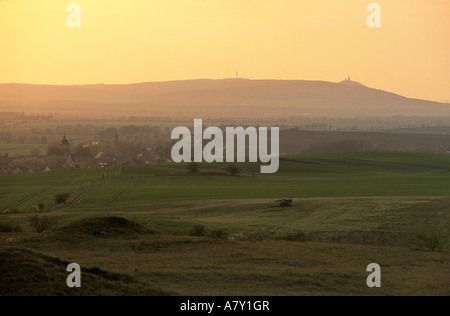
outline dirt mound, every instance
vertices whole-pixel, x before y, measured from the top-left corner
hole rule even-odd
[[[49,257],[23,248],[9,248],[0,250],[0,296],[80,296],[103,295],[107,296],[124,295],[130,296],[139,295],[147,295],[151,296],[162,295],[166,293],[151,288],[147,285],[135,280],[131,277],[127,275],[112,273],[96,268],[89,269],[81,267],[81,288],[69,288],[65,282],[70,273],[65,271],[69,263],[56,258]]]
[[[143,234],[154,234],[155,232],[139,224],[120,217],[100,217],[98,218],[90,218],[78,221],[62,228],[55,232],[56,237],[68,237],[72,240],[76,238],[98,238],[111,239],[118,238],[122,239],[133,238]]]

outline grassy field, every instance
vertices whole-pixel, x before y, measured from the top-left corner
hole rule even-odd
[[[342,153],[340,154],[326,154],[286,156],[280,163],[280,171],[272,175],[259,174],[259,164],[241,164],[242,175],[234,177],[224,172],[224,164],[202,164],[199,173],[195,174],[187,172],[185,164],[171,164],[151,166],[132,166],[61,171],[42,174],[25,174],[14,176],[0,176],[0,189],[3,194],[0,200],[0,210],[4,211],[10,209],[27,210],[41,202],[50,207],[54,206],[54,195],[64,192],[73,193],[73,200],[83,196],[73,207],[80,208],[112,208],[168,202],[203,200],[261,198],[339,197],[390,196],[450,196],[450,156],[410,153]],[[112,180],[107,183],[103,181],[105,177]]]
[[[283,157],[279,173],[272,175],[260,175],[258,165],[241,165],[242,174],[235,177],[225,174],[223,165],[202,165],[198,174],[190,174],[184,165],[132,166],[117,168],[73,170],[50,173],[1,177],[0,227],[16,228],[0,234],[0,250],[3,260],[0,266],[0,295],[16,294],[111,295],[306,295],[450,295],[450,235],[449,156],[397,153],[350,153],[345,154],[299,155]],[[67,291],[64,265],[68,262],[77,262],[88,275],[80,291]],[[382,289],[370,289],[366,287],[367,265],[377,261],[382,267]],[[40,234],[30,225],[30,219],[36,215],[49,217],[53,225]],[[54,206],[54,194],[67,191],[74,194],[66,206]],[[294,198],[293,207],[277,208],[275,199]],[[42,215],[31,207],[41,201],[48,206]],[[430,244],[433,240],[440,245],[440,251],[432,252]],[[23,277],[18,271],[26,271],[28,278]]]

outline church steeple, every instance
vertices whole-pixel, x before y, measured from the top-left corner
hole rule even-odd
[[[69,140],[68,142],[65,132],[62,140],[60,144],[62,150],[65,156],[70,154],[70,147]]]

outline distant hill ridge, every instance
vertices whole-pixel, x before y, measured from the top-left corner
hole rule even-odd
[[[367,87],[349,78],[339,83],[320,81],[288,80],[262,80],[232,79],[212,80],[206,79],[128,84],[101,84],[62,86],[54,85],[12,84],[0,84],[0,111],[53,112],[80,114],[84,113],[122,115],[132,115],[206,117],[210,116],[231,117],[290,117],[298,115],[315,115],[348,116],[360,115],[371,116],[415,115],[422,116],[433,116],[450,115],[450,104],[408,98],[392,93]]]

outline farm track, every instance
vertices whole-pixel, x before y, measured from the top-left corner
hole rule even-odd
[[[5,210],[10,209],[16,208],[30,200],[39,195],[47,191],[47,189],[40,189],[26,196],[20,200],[9,206],[5,208]],[[84,173],[83,173],[78,176],[70,180],[63,183],[62,182],[62,186],[66,186],[68,185],[77,179],[84,175]]]
[[[86,174],[86,170],[85,170],[77,176],[73,178],[70,178],[67,182],[66,180],[63,184],[62,182],[62,186],[66,186],[72,183],[76,180],[80,178]]]
[[[96,189],[105,185],[109,185],[112,181],[112,177],[111,176],[107,176],[102,184],[95,185],[85,190],[79,194],[78,195],[70,204],[62,206],[63,207],[56,207],[53,209],[58,209],[71,208],[76,206],[80,204],[86,195],[90,193]],[[114,172],[115,176],[120,176],[121,172],[121,167],[116,167],[115,169],[114,167]],[[81,177],[84,173],[80,175]]]
[[[17,207],[33,198],[38,195],[46,191],[48,189],[43,189],[36,191],[32,193],[20,200],[14,204],[13,204],[6,208],[7,209],[17,208]]]
[[[79,205],[85,196],[90,193],[96,189],[105,185],[106,185],[110,184],[112,180],[111,177],[106,177],[104,182],[100,184],[89,188],[82,193],[70,204],[66,206],[66,208],[70,208]]]
[[[129,192],[135,187],[142,183],[143,179],[141,177],[136,183],[126,188],[119,193],[114,198],[109,204],[109,206],[114,206],[115,203],[125,194]]]

